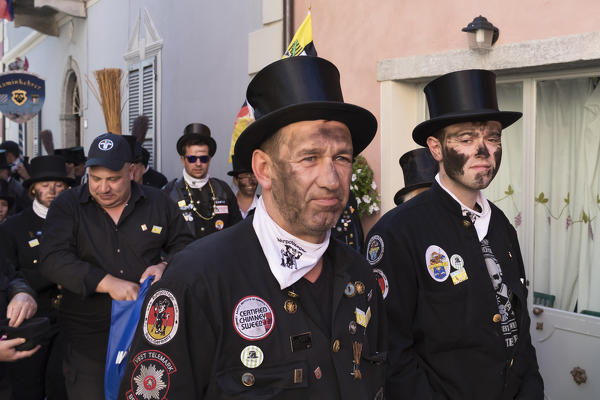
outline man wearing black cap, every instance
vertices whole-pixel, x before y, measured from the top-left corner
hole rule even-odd
[[[199,123],[192,123],[186,126],[184,133],[178,140],[176,145],[183,167],[183,176],[168,183],[163,189],[176,203],[195,238],[201,238],[209,234],[226,228],[242,220],[236,197],[230,188],[224,181],[209,177],[209,170],[210,162],[216,151],[217,144],[210,134],[210,129],[206,125]]]
[[[48,213],[40,248],[43,275],[63,287],[63,296],[60,308],[61,331],[65,333],[66,345],[64,370],[69,398],[104,399],[104,370],[109,328],[111,319],[111,300],[135,300],[140,283],[153,274],[156,282],[160,279],[170,257],[191,242],[192,238],[174,204],[158,190],[132,182],[132,152],[126,139],[119,135],[107,133],[94,138],[89,151],[87,163],[89,179],[87,183],[63,193],[53,201]]]
[[[516,232],[501,210],[486,199],[481,190],[487,187],[498,171],[502,154],[501,131],[522,117],[520,112],[498,111],[495,76],[491,71],[469,70],[447,74],[430,82],[425,88],[431,119],[420,124],[413,130],[413,138],[417,144],[428,147],[440,168],[430,189],[389,212],[377,222],[369,234],[367,259],[383,284],[390,331],[390,347],[386,386],[387,395],[392,398],[469,400],[490,399],[543,399],[543,384],[529,332],[530,321],[527,309],[527,282]]]
[[[62,157],[52,155],[36,157],[31,161],[30,178],[23,183],[34,199],[33,205],[20,213],[9,218],[5,223],[0,225],[0,244],[9,260],[25,277],[37,295],[38,309],[36,316],[50,318],[51,327],[42,349],[33,357],[16,363],[10,370],[11,380],[16,398],[37,399],[60,399],[66,397],[62,372],[62,350],[58,345],[58,306],[62,296],[56,284],[43,277],[39,270],[39,247],[45,219],[51,203],[61,193],[75,182],[66,176],[65,163]]]
[[[236,195],[239,208],[242,218],[246,218],[256,207],[259,196],[256,192],[257,191],[258,183],[250,166],[243,166],[237,155],[232,155],[232,162],[233,170],[228,172],[228,175],[232,176],[234,184],[238,189],[238,191]]]
[[[383,399],[386,330],[381,295],[365,261],[347,246],[330,238],[330,230],[347,203],[352,169],[352,158],[370,144],[378,126],[375,117],[365,109],[343,102],[338,69],[328,61],[315,57],[292,57],[270,64],[256,75],[248,86],[247,97],[258,119],[240,135],[234,151],[253,171],[263,190],[254,214],[230,228],[194,242],[175,257],[163,279],[149,291],[142,309],[145,315],[138,325],[118,399],[140,398],[199,399],[259,398],[280,399]],[[173,310],[174,320],[167,319],[168,335],[156,335],[155,309]]]

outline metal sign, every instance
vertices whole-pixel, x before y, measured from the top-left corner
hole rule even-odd
[[[45,96],[45,81],[34,74],[24,72],[8,73],[0,74],[0,112],[10,120],[20,124],[28,121],[41,111]]]

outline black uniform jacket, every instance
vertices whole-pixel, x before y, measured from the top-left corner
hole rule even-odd
[[[11,264],[5,256],[3,251],[0,248],[0,319],[5,319],[7,307],[13,296],[21,292],[26,293],[35,298],[36,297],[35,293],[19,271],[16,271],[15,267]]]
[[[155,398],[184,399],[383,399],[383,389],[386,330],[381,295],[367,265],[363,259],[345,245],[332,240],[325,254],[325,268],[332,268],[332,298],[331,338],[314,321],[318,315],[310,315],[303,307],[302,298],[291,296],[286,289],[282,290],[270,270],[252,226],[252,216],[231,228],[194,242],[175,257],[161,280],[152,287],[146,298],[119,393],[118,399],[142,399],[150,389],[160,387]],[[362,379],[353,380],[353,341],[362,343],[362,357],[358,358]],[[359,325],[352,335],[349,330],[350,322],[356,320],[356,308],[372,315],[366,329]],[[348,282],[364,282],[364,289],[350,297],[343,295]],[[174,314],[172,319],[163,317],[157,327],[155,309]],[[154,379],[149,375],[160,376],[160,383],[143,384]],[[166,334],[160,334],[160,327],[166,326]],[[163,301],[171,297],[169,309]]]
[[[168,183],[167,178],[161,173],[157,171],[150,167],[144,174],[142,178],[142,184],[154,187],[160,189]]]
[[[484,259],[475,228],[468,218],[462,216],[460,205],[435,182],[431,189],[392,210],[382,217],[369,233],[367,240],[367,258],[386,293],[385,302],[389,324],[390,344],[386,393],[391,397],[401,399],[451,399],[456,400],[543,399],[543,385],[530,335],[530,321],[526,307],[527,289],[525,285],[524,267],[515,230],[501,211],[490,202],[492,213],[487,238],[503,272],[503,280],[514,294],[512,302],[516,313],[519,336],[513,351],[506,350],[500,325],[494,317],[498,312],[496,297]],[[448,257],[457,254],[462,257],[468,279],[454,284],[450,277],[441,282],[434,280],[426,266],[426,251],[430,245],[442,247]]]
[[[50,281],[41,274],[39,252],[44,219],[40,217],[29,207],[20,213],[8,218],[0,227],[0,243],[8,259],[24,276],[30,285],[37,293],[38,310],[36,316],[50,316],[53,304],[56,306],[58,299],[59,291],[56,284]]]
[[[210,185],[206,184],[199,190],[191,190],[194,196],[199,195],[193,200],[199,200],[201,204],[196,204],[196,207],[202,216],[210,218],[206,220],[198,216],[190,207],[191,200],[186,189],[184,179],[181,177],[171,181],[162,189],[178,206],[181,213],[187,221],[187,224],[195,238],[199,239],[209,234],[231,226],[236,223],[242,220],[236,196],[231,189],[224,181],[214,178],[209,178]],[[217,212],[215,216],[211,218],[213,210],[213,202],[210,187],[212,187],[216,198]]]
[[[131,197],[116,226],[108,214],[95,202],[90,194],[87,183],[61,193],[52,203],[48,212],[40,248],[43,275],[52,281],[63,286],[63,297],[60,309],[61,322],[68,342],[75,349],[98,361],[104,361],[110,323],[111,299],[109,295],[95,292],[99,282],[108,274],[137,283],[147,267],[161,262],[161,254],[166,253],[169,258],[193,240],[174,204],[159,190],[131,182]]]

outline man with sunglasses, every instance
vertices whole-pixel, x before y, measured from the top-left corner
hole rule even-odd
[[[210,161],[216,151],[217,146],[216,142],[211,136],[209,127],[200,123],[191,123],[186,126],[184,133],[178,140],[176,145],[183,167],[183,176],[169,182],[163,189],[176,203],[193,235],[197,239],[230,226],[242,220],[236,197],[229,186],[223,181],[209,176]]]

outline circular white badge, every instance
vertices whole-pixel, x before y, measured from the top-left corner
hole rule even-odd
[[[111,149],[112,149],[114,144],[112,140],[108,139],[102,139],[98,144],[98,148],[103,151],[107,151]]]
[[[425,256],[426,267],[428,272],[433,279],[438,282],[443,282],[448,278],[450,271],[449,259],[445,251],[441,247],[434,245],[432,245],[427,248]]]
[[[258,346],[251,345],[246,347],[242,350],[240,357],[242,364],[248,368],[255,368],[261,365],[264,359],[264,355],[262,351]]]
[[[450,265],[456,269],[456,270],[460,270],[462,269],[464,265],[464,261],[462,257],[460,255],[456,254],[455,254],[450,257]]]
[[[373,235],[369,240],[367,246],[367,261],[372,265],[378,263],[381,259],[383,255],[384,251],[384,243],[382,238],[378,235]]]
[[[233,324],[236,331],[242,338],[253,341],[263,339],[269,335],[273,329],[275,324],[275,317],[272,308],[266,301],[259,297],[255,296],[248,296],[241,299],[234,308],[233,315]]]
[[[175,297],[169,290],[160,290],[153,294],[147,304],[144,321],[143,332],[146,339],[149,343],[156,345],[162,345],[170,341],[175,335],[177,331],[179,322],[179,308]]]
[[[387,296],[389,291],[389,283],[387,278],[383,271],[380,269],[375,268],[373,271],[374,275],[375,273],[375,277],[382,293],[383,298],[384,300]]]

